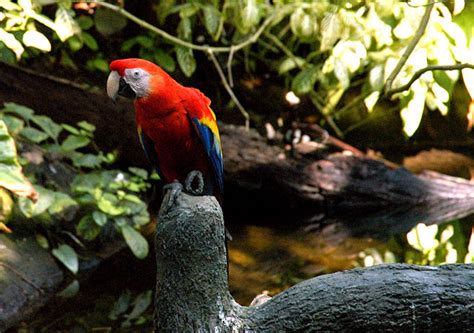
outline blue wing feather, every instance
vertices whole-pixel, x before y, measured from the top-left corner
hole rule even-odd
[[[206,125],[200,122],[198,118],[194,117],[193,116],[192,121],[197,132],[204,146],[205,150],[213,168],[214,174],[214,180],[218,187],[221,194],[223,194],[223,190],[224,186],[223,181],[224,176],[223,161],[221,146],[219,139],[215,136],[211,129]]]

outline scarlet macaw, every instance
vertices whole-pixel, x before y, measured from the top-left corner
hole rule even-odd
[[[155,166],[160,177],[165,182],[165,189],[169,190],[164,198],[167,210],[173,203],[176,196],[181,190],[183,184],[188,192],[197,194],[214,195],[222,206],[223,184],[223,162],[220,138],[215,115],[210,107],[210,99],[197,89],[180,85],[158,66],[146,60],[134,58],[111,61],[109,67],[111,71],[107,81],[107,93],[114,101],[118,95],[135,98],[134,103],[137,129],[140,141],[147,157]],[[196,178],[198,183],[198,190],[194,190]]]

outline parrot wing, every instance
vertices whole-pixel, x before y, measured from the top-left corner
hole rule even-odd
[[[206,97],[197,89],[192,89],[197,95],[199,102],[197,103],[187,104],[186,109],[188,115],[205,149],[207,155],[212,166],[214,179],[220,192],[223,193],[224,181],[224,177],[223,158],[220,137],[214,112],[209,108],[210,100]]]
[[[159,164],[158,157],[156,153],[154,143],[151,138],[148,137],[144,132],[140,126],[138,126],[137,129],[139,140],[142,147],[149,162],[154,166],[156,171],[161,179],[163,179],[163,176],[160,169],[159,168]]]

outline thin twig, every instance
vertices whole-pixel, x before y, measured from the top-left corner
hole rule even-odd
[[[431,12],[434,6],[434,2],[430,2],[426,7],[425,11],[422,18],[419,26],[413,38],[407,46],[402,56],[394,69],[388,78],[384,86],[385,95],[388,97],[393,95],[391,92],[393,82],[405,64],[411,54],[415,48],[422,36],[425,31],[429,21]]]
[[[404,91],[409,89],[412,84],[421,76],[425,73],[429,71],[441,70],[445,71],[458,70],[466,69],[467,68],[474,69],[474,64],[462,63],[463,64],[445,65],[431,65],[417,71],[412,77],[408,83],[404,85],[394,89],[392,89],[385,94],[389,99],[393,95]]]
[[[214,54],[213,50],[209,47],[208,52],[208,53],[215,67],[224,86],[226,90],[230,96],[245,119],[245,126],[248,131],[249,127],[249,118],[250,120],[249,114],[244,108],[241,104],[231,88],[223,71],[221,67]]]
[[[206,52],[210,50],[215,53],[223,53],[235,52],[244,48],[256,42],[265,29],[270,25],[279,12],[287,9],[293,6],[290,5],[283,7],[280,11],[274,13],[268,17],[256,31],[255,33],[239,44],[229,46],[213,47],[205,45],[199,45],[180,39],[157,27],[141,19],[124,9],[124,8],[107,2],[95,0],[87,0],[83,2],[96,4],[109,9],[121,15],[134,22],[140,26],[161,36],[174,44],[183,46],[195,50]]]
[[[231,51],[229,53],[227,63],[227,70],[229,86],[233,88],[234,84],[233,80],[232,63],[234,53],[234,49],[235,48],[231,47]]]

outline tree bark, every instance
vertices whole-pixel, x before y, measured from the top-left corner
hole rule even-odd
[[[216,200],[211,197],[193,197],[182,193],[170,211],[160,216],[156,232],[157,285],[155,303],[155,331],[197,332],[256,331],[274,332],[279,331],[404,331],[423,332],[431,330],[465,332],[472,330],[474,323],[474,265],[446,265],[438,267],[393,264],[353,270],[320,276],[298,284],[258,306],[245,307],[236,303],[228,291],[224,230],[222,213]]]

